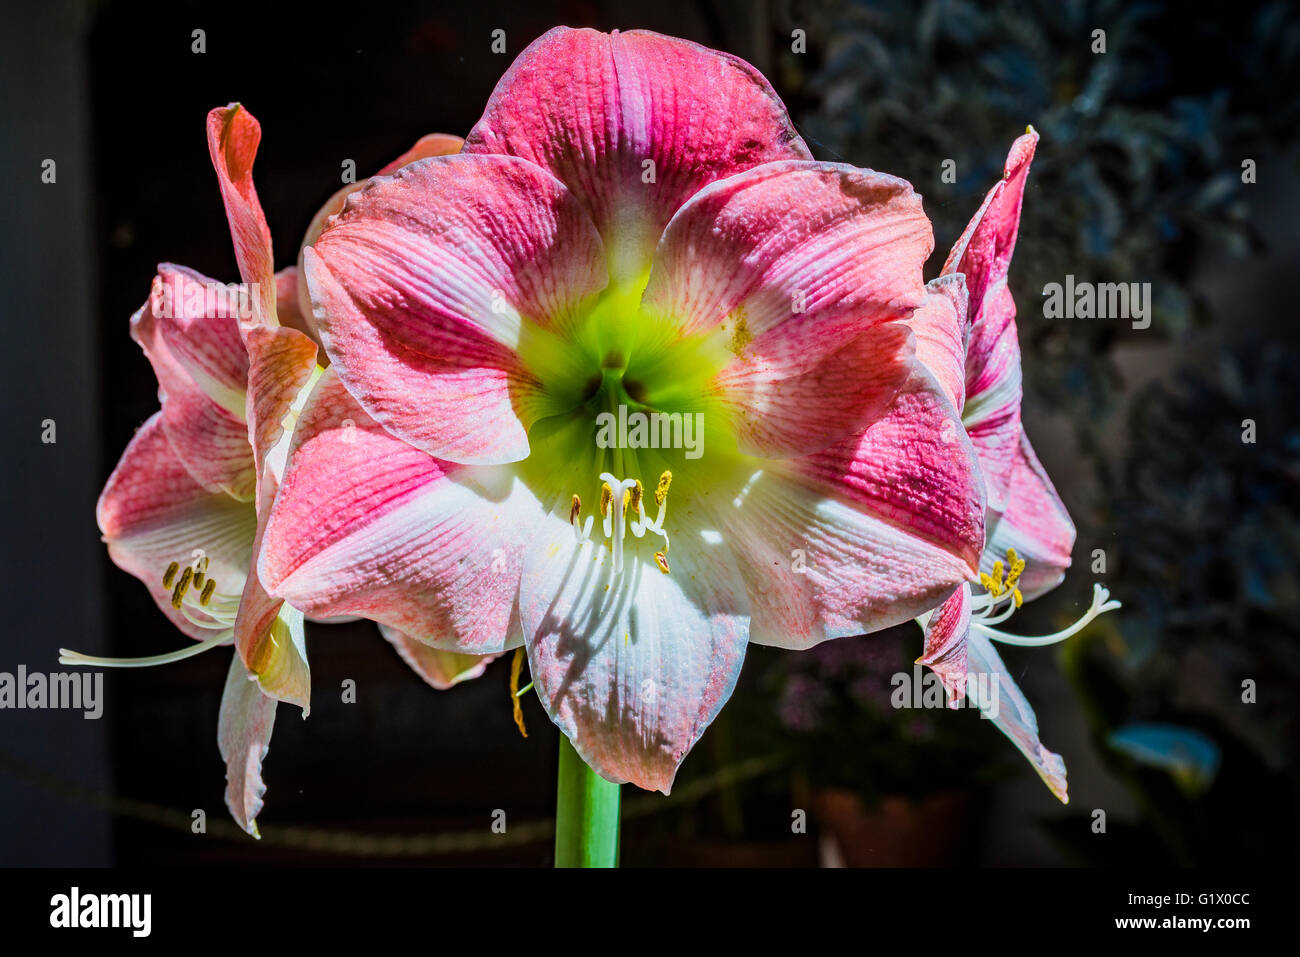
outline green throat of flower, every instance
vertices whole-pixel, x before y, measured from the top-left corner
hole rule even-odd
[[[612,555],[611,569],[616,576],[624,569],[627,535],[653,543],[654,547],[637,553],[667,575],[669,536],[665,526],[669,486],[675,481],[682,487],[675,498],[722,485],[740,458],[728,418],[711,383],[733,355],[726,325],[704,333],[683,333],[680,321],[645,308],[640,301],[648,274],[637,281],[612,286],[545,330],[528,322],[518,351],[525,367],[541,384],[543,397],[529,433],[530,455],[520,466],[520,475],[539,495],[550,501],[566,501],[578,542],[594,544],[602,536]],[[599,506],[584,516],[584,502]]]

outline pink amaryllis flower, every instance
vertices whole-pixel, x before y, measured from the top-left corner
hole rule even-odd
[[[1039,136],[1031,128],[1013,144],[1000,181],[993,188],[947,258],[941,277],[928,285],[926,303],[910,319],[918,340],[918,357],[933,372],[962,414],[962,423],[974,447],[984,479],[989,511],[978,585],[962,584],[939,608],[918,618],[926,634],[921,662],[931,667],[945,684],[952,706],[959,706],[967,690],[968,675],[984,676],[997,682],[997,707],[979,701],[985,712],[1027,758],[1060,801],[1068,801],[1064,761],[1040,743],[1035,714],[998,655],[992,642],[1026,646],[1046,646],[1073,636],[1101,613],[1121,607],[1101,584],[1095,584],[1091,606],[1074,624],[1054,634],[1032,637],[1013,635],[995,627],[1010,617],[1024,600],[1036,598],[1059,584],[1070,564],[1076,529],[1021,426],[1022,375],[1013,299],[1006,282],[1017,235],[1023,192]]]
[[[299,286],[295,267],[272,275],[270,237],[250,177],[260,132],[254,117],[234,104],[208,115],[209,146],[228,210],[244,284],[227,287],[182,266],[161,265],[148,301],[131,319],[131,332],[154,367],[162,408],[137,432],[107,483],[98,505],[98,522],[115,564],[143,581],[165,615],[198,643],[176,652],[139,659],[102,659],[62,650],[62,663],[142,667],[181,659],[233,641],[238,645],[222,698],[218,741],[227,765],[227,803],[236,821],[254,836],[265,789],[259,770],[272,732],[277,699],[309,709],[310,691],[302,612],[267,594],[256,576],[256,552],[282,469],[292,424],[318,369],[314,333],[298,308]],[[480,671],[486,662],[436,651],[409,651],[399,643],[398,650],[429,683],[441,688]],[[397,168],[405,159],[459,149],[459,138],[426,137],[389,168]]]
[[[451,651],[484,655],[524,645],[540,703],[587,763],[607,779],[668,792],[681,760],[732,693],[748,641],[794,648],[891,626],[921,614],[978,573],[985,504],[975,453],[940,382],[917,360],[907,319],[925,300],[921,270],[934,242],[918,196],[902,179],[812,159],[766,79],[738,58],[654,33],[556,29],[526,48],[501,81],[460,154],[420,160],[355,192],[304,253],[303,268],[322,342],[332,361],[305,404],[264,538],[258,574],[270,592],[315,616],[362,615]]]

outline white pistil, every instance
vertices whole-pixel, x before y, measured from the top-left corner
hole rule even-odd
[[[651,521],[645,512],[645,489],[637,478],[620,479],[608,472],[602,472],[599,477],[602,481],[600,502],[601,526],[605,538],[610,540],[613,555],[612,572],[615,576],[621,573],[623,565],[623,542],[628,529],[639,540],[649,530],[663,539],[664,548],[654,554],[656,564],[664,573],[668,573],[667,555],[669,539],[663,525],[666,514],[666,501],[668,488],[671,482],[671,472],[665,471],[660,477],[654,493],[658,511],[655,519]],[[571,500],[570,523],[574,530],[575,538],[579,545],[589,542],[595,515],[582,520],[580,496],[574,495]]]
[[[1026,647],[1039,647],[1061,642],[1073,636],[1102,614],[1122,607],[1118,600],[1110,599],[1108,590],[1099,583],[1095,583],[1092,600],[1090,607],[1078,620],[1068,627],[1052,634],[1037,636],[1021,636],[1008,634],[993,628],[988,627],[988,623],[995,623],[1004,620],[1010,614],[1002,614],[995,618],[986,614],[977,619],[973,616],[972,625],[981,629],[991,639],[1000,643]]]

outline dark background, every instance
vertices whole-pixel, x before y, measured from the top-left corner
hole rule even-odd
[[[1238,863],[1267,859],[1295,842],[1298,545],[1296,484],[1300,477],[1295,281],[1300,264],[1296,127],[1300,30],[1291,4],[694,2],[370,3],[339,17],[315,6],[48,2],[4,11],[0,33],[3,331],[3,608],[0,671],[55,670],[58,647],[118,655],[154,654],[180,645],[139,584],[109,563],[93,520],[96,495],[133,431],[156,409],[155,380],[126,328],[160,260],[180,263],[227,282],[238,276],[203,132],[206,110],[238,99],[263,123],[256,178],[282,267],[291,263],[311,214],[337,188],[344,159],[366,176],[428,132],[467,133],[500,75],[526,43],[555,24],[657,29],[744,56],[770,77],[816,156],[881,169],[914,181],[936,226],[934,274],[1028,122],[1042,133],[1011,278],[1025,357],[1027,430],[1080,528],[1074,568],[1061,588],[1016,616],[1015,630],[1032,634],[1061,626],[1085,608],[1092,579],[1103,580],[1127,607],[1061,648],[1004,654],[1038,714],[1045,744],[1066,757],[1073,801],[1061,808],[998,733],[969,713],[900,716],[872,704],[920,650],[916,628],[858,642],[867,652],[799,655],[752,647],[736,695],[685,763],[672,800],[624,788],[623,863],[778,864],[1009,864]],[[0,864],[244,863],[548,863],[557,734],[530,696],[525,741],[511,723],[505,661],[451,692],[435,693],[413,676],[368,623],[308,629],[315,695],[310,720],[283,706],[265,769],[269,787],[260,844],[239,833],[226,817],[215,717],[228,657],[224,650],[159,669],[107,672],[103,720],[72,713],[0,711]],[[1213,783],[1196,790],[1116,752],[1108,735],[1134,720],[1173,723],[1209,737],[1223,759]],[[1158,311],[1147,331],[1121,321],[1045,321],[1038,304],[1043,285],[1069,274],[1099,282],[1151,281]],[[810,811],[810,834],[790,835],[794,808]],[[40,183],[42,159],[57,159],[57,184]],[[1240,702],[1241,680],[1258,682],[1258,703]],[[335,689],[355,679],[358,703],[344,705]],[[490,53],[491,31],[506,30],[507,54]],[[1257,443],[1241,442],[1242,419],[1257,420]],[[57,444],[40,442],[42,420],[57,422]],[[1107,30],[1107,54],[1090,52],[1095,28]],[[207,812],[207,834],[190,833],[193,810]],[[493,810],[507,812],[506,835],[489,831]],[[1088,571],[1095,548],[1107,553],[1105,575]],[[1258,182],[1240,182],[1244,158],[1256,160]],[[193,29],[206,31],[206,54],[191,53]],[[1094,809],[1107,811],[1107,834],[1090,829]],[[791,52],[793,29],[806,30],[807,52]],[[955,159],[957,182],[941,182],[941,162]]]

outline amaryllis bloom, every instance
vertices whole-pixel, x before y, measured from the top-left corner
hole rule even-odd
[[[1101,613],[1121,607],[1100,584],[1095,585],[1090,607],[1074,624],[1055,634],[1033,637],[1016,636],[996,628],[1027,601],[1059,585],[1069,564],[1076,531],[1067,511],[1038,460],[1021,425],[1022,382],[1014,303],[1006,283],[1017,234],[1024,189],[1038,138],[1032,128],[1012,145],[1003,174],[947,258],[941,277],[928,285],[926,303],[911,319],[918,342],[918,358],[930,368],[962,414],[962,422],[979,460],[988,500],[987,535],[978,585],[961,584],[940,607],[918,619],[926,632],[922,660],[942,679],[954,707],[962,703],[968,675],[988,676],[997,682],[997,707],[985,712],[1025,755],[1057,798],[1068,801],[1064,760],[1040,744],[1035,714],[993,647],[993,642],[1030,646],[1049,645],[1074,635]]]
[[[267,594],[256,577],[255,554],[284,463],[292,424],[319,369],[314,333],[298,308],[299,284],[295,267],[273,275],[269,234],[250,177],[260,132],[255,119],[240,106],[213,110],[208,119],[209,144],[230,218],[244,285],[225,286],[184,267],[161,265],[148,301],[131,319],[131,331],[155,369],[162,408],[136,434],[107,483],[98,505],[98,521],[114,563],[143,581],[161,609],[196,644],[176,652],[139,659],[100,659],[64,651],[61,662],[138,667],[175,661],[235,640],[240,653],[233,659],[221,705],[218,741],[228,769],[227,805],[240,825],[254,835],[265,789],[259,770],[271,736],[277,699],[309,709],[310,690],[302,612]],[[487,661],[394,642],[402,656],[434,687],[445,687],[481,671]],[[411,158],[459,149],[459,138],[428,136],[389,168]]]
[[[524,645],[540,703],[587,763],[607,779],[668,792],[680,762],[733,691],[748,641],[793,648],[885,628],[921,614],[978,574],[986,505],[975,453],[944,386],[918,361],[908,320],[927,297],[921,271],[934,243],[919,197],[904,180],[851,166],[813,161],[768,82],[744,61],[687,42],[641,31],[611,34],[556,28],[525,49],[501,81],[460,154],[419,160],[349,196],[302,258],[314,316],[331,363],[305,402],[260,552],[259,576],[269,591],[314,616],[359,615],[459,654],[497,653]]]

